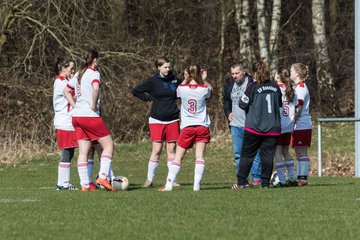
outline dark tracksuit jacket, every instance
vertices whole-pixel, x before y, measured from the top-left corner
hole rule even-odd
[[[132,94],[136,97],[144,101],[151,101],[152,103],[150,116],[155,119],[162,121],[170,121],[174,120],[179,119],[179,110],[176,103],[177,102],[176,89],[181,84],[181,80],[177,78],[175,74],[171,73],[165,77],[161,77],[159,73],[158,73],[151,77],[135,87],[132,91]]]

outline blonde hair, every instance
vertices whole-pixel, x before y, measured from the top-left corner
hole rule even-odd
[[[307,80],[309,77],[309,70],[308,66],[301,63],[295,63],[290,66],[293,67],[299,75],[300,80],[303,81]]]

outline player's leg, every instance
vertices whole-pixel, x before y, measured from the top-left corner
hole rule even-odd
[[[163,142],[154,142],[153,140],[152,145],[152,150],[150,158],[148,164],[147,178],[144,184],[143,183],[143,187],[147,188],[148,187],[152,187],[153,185],[154,178],[156,174],[158,168],[160,156],[162,151],[163,146]]]
[[[166,124],[149,124],[150,136],[151,136],[152,144],[152,150],[148,164],[147,178],[144,184],[143,185],[145,188],[154,186],[153,185],[154,178],[155,176],[157,171],[162,150],[165,137]]]
[[[297,170],[298,186],[306,186],[308,183],[308,174],[310,166],[310,162],[307,151],[307,147],[296,147],[295,150],[297,161]]]
[[[177,144],[175,157],[169,169],[166,181],[166,183],[163,187],[158,190],[161,191],[172,191],[173,187],[174,180],[175,180],[177,176],[180,171],[181,167],[181,163],[184,156],[185,156],[186,152],[187,149],[181,147],[181,146],[178,145]]]
[[[111,135],[106,135],[108,136],[101,137],[97,140],[101,146],[103,150],[101,156],[100,165],[99,176],[97,180],[97,183],[103,186],[107,189],[113,191],[117,190],[113,188],[110,184],[109,179],[109,175],[111,167],[112,162],[112,158],[114,147],[113,141]]]
[[[263,136],[262,139],[260,146],[260,154],[262,170],[261,177],[261,184],[263,188],[268,188],[271,176],[273,169],[273,160],[275,155],[277,142],[279,137],[277,136]]]
[[[69,189],[70,180],[70,176],[71,168],[70,170],[71,162],[72,158],[74,154],[74,148],[65,148],[67,149],[62,149],[60,153],[60,161],[58,167],[58,179],[57,190]]]
[[[290,185],[292,186],[295,185],[296,181],[296,178],[294,170],[294,160],[293,160],[291,155],[289,151],[289,145],[287,146],[282,146],[282,150],[283,156],[285,160],[285,167],[287,171]]]
[[[201,180],[202,179],[205,168],[205,156],[206,142],[198,142],[195,144],[196,152],[196,158],[194,174],[194,182],[193,189],[194,191],[198,191],[200,190],[200,186]]]
[[[86,139],[81,139],[83,140],[78,140],[79,151],[78,160],[77,164],[79,177],[80,179],[80,183],[83,191],[88,191],[89,189],[89,182],[88,171],[87,162],[88,154],[90,150],[91,146],[91,142],[90,141]]]
[[[237,175],[238,179],[238,187],[242,188],[245,187],[246,180],[248,177],[254,159],[260,145],[261,141],[261,139],[259,135],[254,134],[247,131],[245,131],[244,134],[244,138],[241,155],[240,165],[240,169]],[[236,189],[232,188],[234,189],[232,190],[238,190]]]
[[[282,151],[283,147],[281,145],[277,145],[276,147],[275,160],[275,170],[276,170],[281,184],[285,184],[286,183],[285,168],[285,164],[283,160],[283,155]]]

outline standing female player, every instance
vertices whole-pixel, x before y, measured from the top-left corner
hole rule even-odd
[[[54,82],[53,95],[53,108],[55,113],[54,120],[54,127],[56,130],[57,143],[60,150],[60,161],[58,167],[58,178],[56,190],[72,190],[76,189],[70,182],[70,167],[72,158],[74,155],[75,148],[78,146],[74,129],[71,120],[71,112],[73,108],[65,97],[63,91],[74,73],[75,62],[68,58],[58,58],[54,69],[57,76]],[[74,91],[70,91],[70,97],[74,96]]]
[[[159,161],[163,146],[163,142],[166,141],[167,159],[167,166],[170,167],[175,155],[176,142],[179,135],[179,110],[176,103],[177,102],[176,91],[177,88],[181,82],[171,71],[171,65],[169,60],[165,57],[159,57],[155,62],[155,66],[158,72],[152,77],[143,82],[142,84],[138,85],[132,90],[132,94],[136,97],[147,102],[152,102],[151,112],[149,119],[149,127],[152,143],[152,151],[148,165],[147,178],[143,186],[145,188],[154,186],[153,185],[154,178],[159,164]],[[179,186],[178,184],[174,183],[174,186]]]
[[[173,187],[173,183],[180,170],[182,160],[187,150],[195,144],[196,158],[194,176],[194,180],[193,191],[200,191],[200,184],[203,174],[205,166],[205,151],[206,145],[210,140],[210,129],[209,131],[210,121],[206,107],[206,100],[210,98],[211,94],[211,86],[207,83],[203,81],[206,79],[207,73],[204,69],[203,73],[198,65],[190,65],[190,67],[184,72],[185,78],[184,82],[177,88],[177,95],[181,100],[181,130],[177,145],[175,158],[170,167],[168,172],[166,185],[159,189],[159,191],[172,191]]]
[[[101,146],[103,150],[101,155],[99,175],[96,182],[108,190],[115,191],[116,189],[111,186],[108,178],[111,166],[113,151],[113,141],[109,131],[103,120],[100,116],[100,85],[101,83],[100,74],[96,69],[99,63],[99,53],[95,50],[89,50],[85,55],[79,71],[69,83],[64,91],[64,92],[68,100],[71,96],[71,91],[75,89],[77,99],[73,113],[72,123],[75,129],[79,147],[78,165],[78,169],[82,191],[93,191],[97,190],[89,186],[88,166],[87,161],[90,150],[92,146],[91,142],[96,140]]]
[[[282,187],[289,186],[293,186],[297,184],[294,172],[294,162],[289,152],[289,149],[291,137],[294,127],[294,121],[295,107],[298,103],[290,78],[289,70],[286,67],[282,66],[278,68],[278,69],[275,75],[275,79],[281,91],[282,95],[281,123],[281,134],[277,146],[276,150],[275,159],[276,164],[275,168],[279,177],[280,183],[278,186]],[[285,169],[287,170],[288,175],[289,179],[288,183],[286,182]]]
[[[233,186],[231,190],[238,190],[245,187],[246,178],[247,178],[255,156],[258,150],[260,150],[261,168],[261,185],[264,189],[269,187],[269,182],[273,168],[273,161],[276,149],[276,145],[281,132],[280,119],[280,107],[282,107],[281,92],[276,82],[270,80],[269,71],[267,65],[263,62],[258,62],[253,65],[253,75],[256,81],[248,87],[244,94],[239,101],[239,106],[246,111],[246,114],[244,140],[241,156],[240,169],[238,176],[238,184]]]
[[[294,119],[295,125],[294,131],[292,137],[292,146],[295,150],[297,161],[297,170],[298,186],[302,187],[308,185],[308,174],[310,166],[310,162],[309,157],[307,151],[311,144],[311,140],[312,126],[311,117],[309,113],[310,105],[310,98],[309,91],[305,83],[309,76],[309,72],[308,67],[301,63],[292,64],[290,72],[290,79],[295,83],[294,89],[298,100],[298,104],[295,115]]]

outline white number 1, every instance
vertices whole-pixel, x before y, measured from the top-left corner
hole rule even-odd
[[[271,102],[270,94],[267,94],[266,97],[267,105],[268,109],[268,113],[272,113]]]

